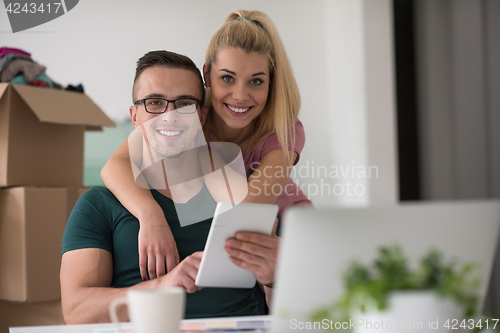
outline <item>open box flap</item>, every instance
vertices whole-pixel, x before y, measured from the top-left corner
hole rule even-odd
[[[105,126],[115,126],[114,122],[86,95],[78,92],[67,91],[13,84],[12,86],[15,90],[27,104],[41,122],[45,122],[70,125]]]

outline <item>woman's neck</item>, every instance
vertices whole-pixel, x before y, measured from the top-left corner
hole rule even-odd
[[[251,123],[244,128],[240,129],[235,129],[230,127],[226,125],[224,121],[214,112],[213,125],[210,131],[210,137],[211,141],[230,142],[237,144],[243,150],[248,142],[251,136],[253,128],[253,123]]]

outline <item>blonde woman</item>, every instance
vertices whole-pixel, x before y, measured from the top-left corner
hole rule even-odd
[[[278,204],[281,214],[286,207],[293,205],[312,205],[302,191],[289,177],[292,166],[296,164],[305,141],[304,131],[298,116],[300,105],[300,96],[290,63],[276,28],[268,16],[261,12],[238,10],[228,16],[221,27],[213,36],[208,49],[203,70],[207,94],[208,111],[203,129],[208,142],[231,142],[237,144],[243,153],[248,181],[248,194],[243,202]],[[127,141],[114,153],[100,173],[105,184],[131,213],[138,218],[140,225],[139,244],[140,269],[143,280],[156,278],[173,269],[180,262],[176,244],[162,210],[153,198],[150,191],[136,186],[133,179]],[[245,262],[231,253],[233,263],[245,268],[253,264]]]

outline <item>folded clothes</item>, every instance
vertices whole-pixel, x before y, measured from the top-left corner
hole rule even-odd
[[[53,89],[64,90],[64,88],[60,83],[56,82],[55,81],[51,79],[53,84]]]
[[[11,53],[23,55],[24,55],[30,58],[31,54],[21,49],[7,47],[4,47],[0,48],[0,57],[1,57],[6,54]]]
[[[7,82],[11,80],[20,73],[24,74],[25,79],[27,82],[32,81],[35,77],[39,75],[44,71],[45,71],[46,67],[41,65],[36,62],[32,62],[22,59],[16,59],[11,62],[8,66],[4,68],[0,74],[0,82]]]
[[[57,82],[47,75],[47,79],[51,81],[52,83],[52,87],[53,89],[64,90],[64,88],[61,84]]]
[[[51,88],[49,87],[51,86],[47,83],[41,80],[36,80],[35,78],[35,80],[28,82],[28,85],[43,87]]]
[[[7,66],[11,63],[10,62],[16,59],[23,59],[29,61],[34,61],[29,57],[24,55],[12,53],[9,53],[1,57],[0,58],[0,72]]]
[[[84,89],[82,84],[81,83],[77,86],[74,86],[70,84],[67,86],[65,90],[69,91],[73,91],[77,92],[84,93]]]
[[[34,81],[38,81],[45,82],[48,86],[49,88],[53,88],[53,84],[50,78],[46,76],[48,75],[44,72],[39,75],[29,82],[25,80],[24,74],[20,74],[15,77],[11,80],[10,79],[10,83],[17,84],[29,85]],[[35,82],[35,83],[31,85],[36,85],[41,86],[41,82]]]

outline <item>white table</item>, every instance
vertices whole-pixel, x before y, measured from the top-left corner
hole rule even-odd
[[[104,324],[69,325],[45,326],[17,327],[11,327],[9,330],[10,333],[96,333],[102,330],[109,330],[109,332],[114,332],[118,328],[129,328],[131,327],[130,323],[124,323],[120,325],[109,323]],[[254,323],[260,326],[264,321],[265,327],[269,327],[270,322],[272,317],[268,316],[247,316],[243,317],[230,317],[208,318],[183,320],[183,325],[185,324],[208,323],[208,325],[217,325],[217,323],[231,323],[235,322],[240,324],[243,323]],[[268,332],[264,328],[263,330],[254,332]],[[230,332],[238,332],[233,330]]]

